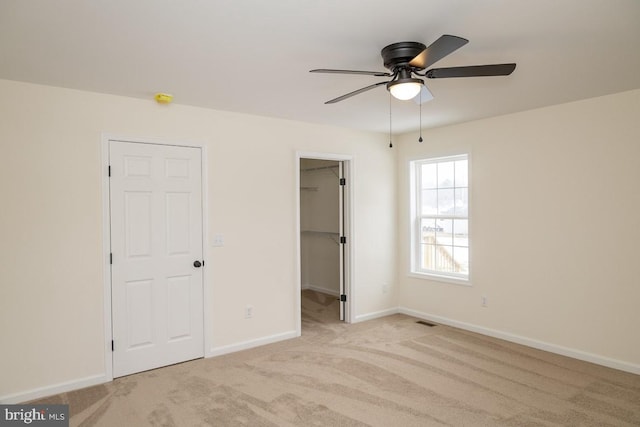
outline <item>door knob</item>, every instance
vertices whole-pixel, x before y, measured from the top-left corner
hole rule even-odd
[[[201,261],[197,260],[195,262],[194,260],[193,266],[197,268],[201,267],[202,265]]]

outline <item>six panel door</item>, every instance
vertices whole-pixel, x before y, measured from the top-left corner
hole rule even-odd
[[[114,344],[113,361],[113,375],[117,377],[197,358],[204,356],[203,329],[203,268],[197,265],[203,261],[201,148],[139,143],[110,141],[110,189],[112,273],[112,323]]]

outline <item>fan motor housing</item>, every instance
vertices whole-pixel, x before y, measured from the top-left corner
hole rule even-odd
[[[388,69],[394,71],[397,67],[406,65],[414,58],[427,48],[424,44],[417,42],[398,42],[387,46],[382,49],[381,54],[384,66]]]

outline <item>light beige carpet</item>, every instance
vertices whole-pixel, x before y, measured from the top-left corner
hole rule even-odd
[[[110,383],[43,399],[37,403],[69,403],[72,426],[291,426],[597,426],[640,425],[640,376],[610,369],[445,326],[426,327],[409,316],[397,315],[352,325],[339,323],[335,298],[309,291],[303,291],[303,334],[300,338],[216,358],[198,360],[117,379]]]

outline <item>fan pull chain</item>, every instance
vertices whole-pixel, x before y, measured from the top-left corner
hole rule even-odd
[[[420,118],[419,122],[420,126],[420,135],[418,141],[420,143],[424,142],[423,141],[422,134],[422,97],[421,99],[422,94],[420,93],[418,96],[420,97],[419,106],[419,114]]]
[[[391,148],[393,147],[392,140],[392,102],[391,95],[389,92],[389,148]]]

